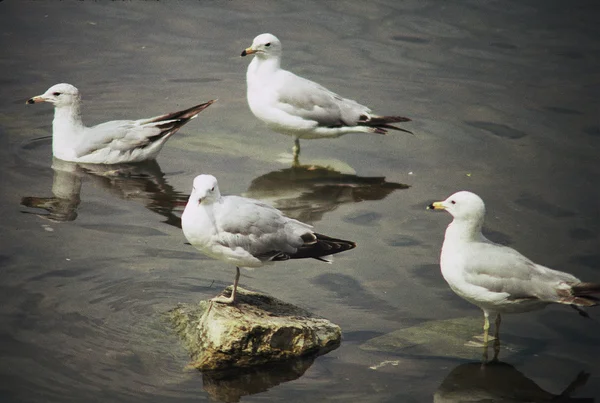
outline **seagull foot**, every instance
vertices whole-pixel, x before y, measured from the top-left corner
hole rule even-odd
[[[467,347],[473,347],[478,348],[485,347],[486,345],[483,335],[476,335],[478,336],[473,336],[473,339],[465,343],[466,348]],[[489,343],[495,340],[495,338],[490,336],[488,340],[488,345],[490,344]]]
[[[480,348],[485,347],[485,345],[483,342],[472,340],[471,340],[463,344],[467,347],[469,347]]]
[[[218,303],[220,303],[228,305],[233,305],[235,301],[233,297],[233,295],[228,297],[226,297],[223,295],[218,295],[210,300],[210,301]]]
[[[483,343],[485,339],[485,336],[483,335],[476,335],[472,338],[478,341]],[[490,335],[489,337],[488,335],[488,342],[494,341],[496,338]]]

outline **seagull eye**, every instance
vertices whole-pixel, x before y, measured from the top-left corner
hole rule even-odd
[[[211,191],[214,191],[215,187],[213,186],[211,189]]]
[[[266,43],[265,46],[268,47],[272,44],[270,43]]]
[[[51,95],[55,96],[59,96],[62,94],[59,92],[55,92]]]
[[[452,200],[451,199],[451,204],[456,204],[456,201]]]

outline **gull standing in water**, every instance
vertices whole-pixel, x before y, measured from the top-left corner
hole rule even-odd
[[[580,307],[596,306],[600,300],[592,295],[600,292],[600,283],[586,283],[567,273],[551,269],[535,263],[512,248],[494,243],[484,237],[481,231],[484,222],[485,208],[484,203],[480,197],[471,192],[461,191],[450,196],[446,200],[432,203],[428,208],[447,211],[454,217],[446,231],[441,253],[441,271],[444,278],[455,293],[483,310],[484,316],[484,359],[487,359],[487,347],[489,331],[489,315],[495,315],[495,359],[499,351],[499,330],[502,314],[526,312],[541,309],[550,304],[555,303],[570,305],[583,315],[588,316]]]
[[[213,175],[199,175],[194,179],[192,192],[182,216],[182,229],[189,242],[203,253],[213,258],[236,265],[236,276],[230,297],[218,296],[213,301],[228,304],[234,304],[241,267],[255,268],[270,263],[292,259],[311,258],[326,262],[331,262],[331,255],[355,248],[354,242],[329,237],[313,232],[312,226],[284,216],[280,211],[258,200],[236,196],[221,196],[217,181]]]
[[[294,137],[294,163],[298,163],[300,148],[299,139],[335,138],[348,133],[368,133],[387,134],[387,128],[411,133],[407,130],[391,125],[391,123],[408,122],[409,118],[398,116],[374,116],[369,108],[352,100],[344,98],[318,84],[280,68],[282,45],[278,38],[271,34],[266,33],[258,36],[253,40],[252,46],[242,51],[241,56],[255,55],[247,70],[247,98],[249,106],[254,115],[265,123],[274,131]]]
[[[46,102],[53,104],[55,108],[53,124],[53,140],[52,144],[53,154],[56,158],[66,161],[82,163],[103,164],[131,163],[154,159],[158,154],[168,139],[190,120],[194,118],[203,110],[212,104],[214,100],[181,111],[158,116],[146,119],[109,121],[92,127],[87,127],[83,124],[81,114],[81,97],[78,89],[71,84],[61,83],[51,87],[44,94],[28,99],[27,104]]]

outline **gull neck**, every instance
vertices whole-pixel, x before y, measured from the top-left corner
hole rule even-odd
[[[483,219],[472,219],[468,220],[464,219],[455,219],[448,225],[446,232],[445,241],[455,242],[459,242],[480,241],[483,237],[482,233]]]
[[[72,132],[78,129],[82,129],[84,127],[81,116],[81,110],[79,102],[68,105],[55,106],[53,125],[53,135],[60,135],[66,132]]]

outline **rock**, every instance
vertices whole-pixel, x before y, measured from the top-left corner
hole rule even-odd
[[[238,286],[235,306],[207,301],[201,301],[199,305],[179,305],[170,312],[170,318],[177,332],[184,341],[192,357],[192,361],[190,365],[202,371],[242,368],[311,355],[319,355],[324,354],[338,347],[341,339],[341,331],[340,327],[305,310],[266,295],[246,290]]]
[[[428,356],[449,357],[467,359],[481,359],[483,351],[482,336],[482,327],[483,321],[481,317],[477,316],[425,322],[416,326],[398,330],[369,340],[359,346],[362,350],[421,356]],[[501,332],[500,336],[501,348],[500,356],[508,356],[524,350],[514,344],[503,341]],[[489,351],[493,356],[493,340],[489,342]]]

